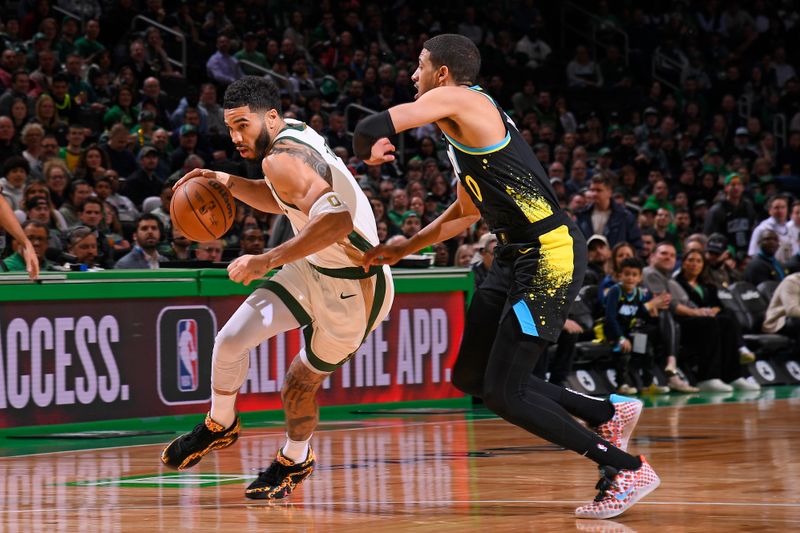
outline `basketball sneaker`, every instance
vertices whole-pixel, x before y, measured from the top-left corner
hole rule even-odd
[[[284,456],[280,449],[275,459],[266,471],[260,472],[257,479],[249,485],[245,492],[245,497],[253,499],[260,499],[275,500],[284,498],[290,495],[295,488],[299,484],[312,473],[315,467],[315,457],[310,447],[306,460],[301,463],[296,463]]]
[[[161,460],[163,464],[173,469],[182,470],[192,467],[211,451],[228,447],[235,443],[239,436],[240,430],[240,419],[237,415],[232,425],[226,429],[211,418],[209,412],[203,423],[197,425],[192,431],[177,438],[164,448],[161,455]]]
[[[644,457],[640,456],[642,466],[635,470],[618,470],[609,466],[600,466],[601,477],[596,486],[600,491],[592,502],[576,509],[575,514],[580,518],[606,519],[615,517],[623,513],[659,486],[661,480]]]
[[[639,400],[615,394],[612,394],[609,399],[615,409],[615,413],[611,419],[595,428],[596,433],[602,438],[623,451],[627,451],[628,443],[630,438],[637,423],[643,407],[643,402]]]

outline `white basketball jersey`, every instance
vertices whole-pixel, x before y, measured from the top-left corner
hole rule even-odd
[[[322,136],[302,122],[291,119],[284,119],[287,125],[277,136],[275,140],[289,138],[316,151],[329,166],[332,176],[332,188],[348,208],[353,222],[354,229],[348,237],[307,257],[308,261],[314,265],[325,268],[344,268],[360,266],[363,252],[379,243],[374,215],[368,199],[342,160],[333,153]],[[295,235],[308,224],[309,216],[292,204],[288,204],[281,199],[270,182],[269,176],[264,176],[277,202],[289,219]]]

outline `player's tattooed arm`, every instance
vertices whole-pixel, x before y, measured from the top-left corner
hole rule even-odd
[[[270,154],[285,154],[300,159],[311,168],[327,182],[329,186],[332,186],[332,175],[330,167],[320,154],[307,146],[285,138],[277,140],[270,150]]]

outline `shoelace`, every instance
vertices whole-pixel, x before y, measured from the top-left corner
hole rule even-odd
[[[198,439],[206,428],[205,423],[198,424],[184,439],[184,443],[188,444],[193,442]]]
[[[595,502],[600,502],[605,499],[607,492],[615,487],[615,479],[618,472],[615,468],[608,466],[601,466],[600,468],[601,478],[597,483],[595,488],[600,491],[594,499]]]
[[[259,472],[258,476],[258,480],[272,486],[276,485],[285,477],[281,475],[282,465],[278,461],[274,461],[265,471]]]

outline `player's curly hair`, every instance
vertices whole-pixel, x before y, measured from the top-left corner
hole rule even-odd
[[[473,84],[477,80],[481,65],[480,53],[476,45],[467,37],[456,34],[442,34],[429,39],[423,44],[424,49],[428,50],[430,54],[430,60],[435,69],[444,65],[448,67],[451,76],[458,84]]]
[[[267,78],[251,76],[245,76],[229,85],[225,91],[223,109],[230,109],[247,106],[250,107],[251,112],[264,112],[274,108],[282,117],[282,112],[280,94],[278,89],[274,82]]]

